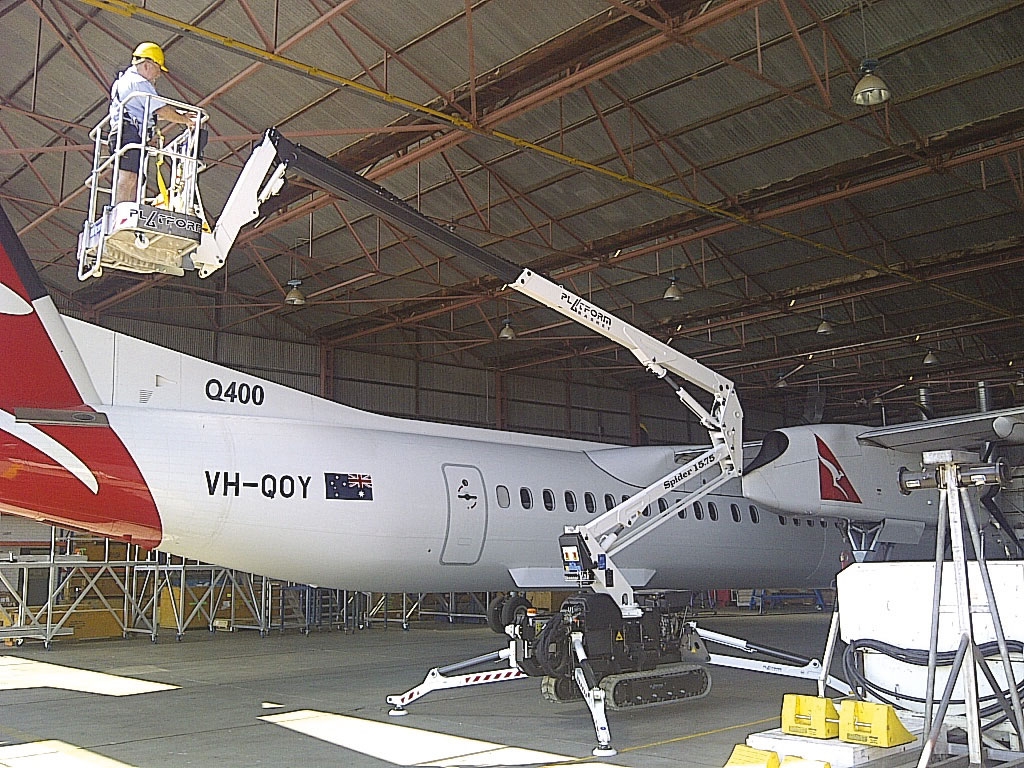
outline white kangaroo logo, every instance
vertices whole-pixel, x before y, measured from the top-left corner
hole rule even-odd
[[[851,500],[849,495],[842,486],[841,482],[846,476],[842,468],[822,456],[819,451],[819,460],[828,470],[832,478],[833,487],[841,493],[848,501]]]

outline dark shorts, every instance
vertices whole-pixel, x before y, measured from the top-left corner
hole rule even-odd
[[[125,121],[122,128],[120,144],[113,146],[117,141],[116,131],[111,131],[111,147],[112,151],[131,144],[141,145],[142,139],[138,128],[132,123]],[[140,148],[127,150],[120,158],[120,170],[139,173],[141,154]]]

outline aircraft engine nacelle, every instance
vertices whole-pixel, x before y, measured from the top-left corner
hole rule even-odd
[[[938,492],[923,491],[910,495],[901,492],[898,480],[900,468],[920,469],[921,454],[907,453],[860,442],[857,437],[869,428],[856,425],[822,424],[779,429],[766,435],[759,453],[744,471],[742,482],[744,495],[752,501],[790,513],[844,518],[864,522],[898,519],[934,524],[937,520]]]

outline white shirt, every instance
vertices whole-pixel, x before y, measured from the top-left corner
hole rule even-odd
[[[148,99],[141,94],[149,95],[148,101],[151,123],[155,122],[155,112],[167,103],[159,98],[152,83],[140,74],[134,65],[123,72],[114,83],[111,90],[110,119],[111,128],[116,130],[116,126],[122,119],[122,104],[124,119],[142,129]],[[129,98],[132,94],[136,94],[133,98]]]

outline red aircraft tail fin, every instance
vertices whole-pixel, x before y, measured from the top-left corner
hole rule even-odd
[[[107,421],[106,415],[89,406],[99,401],[79,351],[39,277],[5,211],[0,206],[0,336],[3,356],[0,362],[0,511],[153,546],[161,539],[161,527],[152,496],[132,456]]]
[[[6,213],[0,208],[0,328],[3,341],[4,373],[0,375],[0,407],[57,408],[66,409],[80,407],[88,400],[96,401],[95,392],[76,349],[66,329]]]

